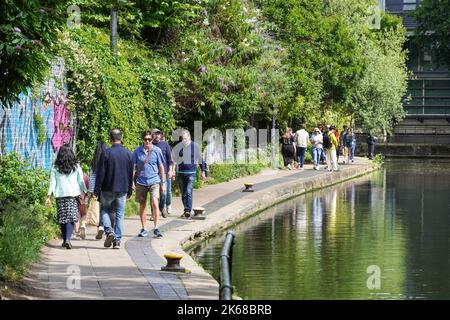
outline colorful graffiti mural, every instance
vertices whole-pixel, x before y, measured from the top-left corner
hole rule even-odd
[[[54,160],[56,153],[63,144],[72,142],[73,133],[72,122],[73,118],[70,111],[67,107],[66,85],[64,79],[65,70],[63,60],[59,58],[52,66],[51,76],[45,83],[41,89],[37,99],[33,100],[33,94],[30,89],[26,93],[22,93],[19,97],[19,101],[11,105],[4,106],[0,106],[0,153],[15,152],[20,154],[31,162],[34,166],[43,168],[49,170]],[[38,139],[37,115],[43,120],[42,124],[45,134],[45,138]]]

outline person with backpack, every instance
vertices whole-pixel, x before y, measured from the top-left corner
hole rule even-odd
[[[57,222],[60,226],[63,240],[62,246],[68,249],[72,249],[71,238],[74,228],[74,224],[78,221],[78,217],[80,201],[80,197],[83,193],[87,193],[87,189],[85,184],[84,177],[81,167],[71,147],[67,145],[62,145],[59,150],[54,165],[51,170],[50,182],[46,202],[47,207],[51,207],[51,200],[52,194],[56,199],[57,213],[56,218]]]
[[[330,129],[325,132],[323,136],[324,136],[323,143],[323,147],[326,153],[327,169],[329,171],[338,171],[337,160],[336,150],[338,145],[338,141],[335,135],[336,130],[335,126],[331,126]]]

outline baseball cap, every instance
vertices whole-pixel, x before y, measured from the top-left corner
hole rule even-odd
[[[162,131],[156,128],[152,129],[151,132],[152,134],[156,134],[161,132]]]

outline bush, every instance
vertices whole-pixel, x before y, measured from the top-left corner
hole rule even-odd
[[[39,256],[40,249],[49,239],[57,235],[57,230],[56,223],[49,223],[48,218],[48,209],[43,205],[39,204],[35,205],[27,203],[27,199],[23,199],[16,203],[10,203],[5,206],[1,214],[0,239],[0,278],[10,281],[18,280],[23,274],[28,263],[35,261]]]
[[[225,182],[242,177],[259,173],[264,168],[269,166],[259,162],[252,164],[242,164],[238,163],[226,164],[214,164],[209,167],[209,173],[208,178],[206,184],[215,184]]]
[[[17,154],[11,153],[3,156],[0,160],[0,278],[11,281],[16,280],[22,275],[27,264],[32,262],[38,257],[40,249],[45,242],[57,234],[57,226],[53,214],[54,210],[45,207],[44,203],[48,185],[48,176],[43,170],[32,168],[30,164],[20,159]]]

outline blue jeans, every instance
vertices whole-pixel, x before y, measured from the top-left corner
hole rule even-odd
[[[191,212],[192,210],[193,196],[193,191],[195,179],[196,178],[195,174],[191,175],[179,174],[178,179],[179,184],[182,196],[182,200],[184,208],[184,211],[188,211]]]
[[[159,209],[162,210],[163,210],[166,204],[168,206],[171,205],[172,196],[172,192],[171,187],[172,187],[172,183],[171,178],[170,180],[167,174],[165,176],[165,193],[162,193],[160,189],[160,194]]]
[[[111,220],[112,213],[115,211],[115,224],[114,228],[115,240],[119,241],[121,240],[124,220],[124,214],[126,202],[127,195],[126,193],[122,193],[106,192],[102,191],[100,196],[101,214],[103,222],[104,229],[107,235],[113,231]]]
[[[304,164],[305,155],[306,151],[306,148],[304,147],[297,147],[297,156],[298,162],[301,168],[303,168]]]
[[[313,162],[315,166],[319,165],[320,159],[321,161],[322,154],[324,154],[323,149],[321,148],[316,148],[314,145],[311,150]]]

